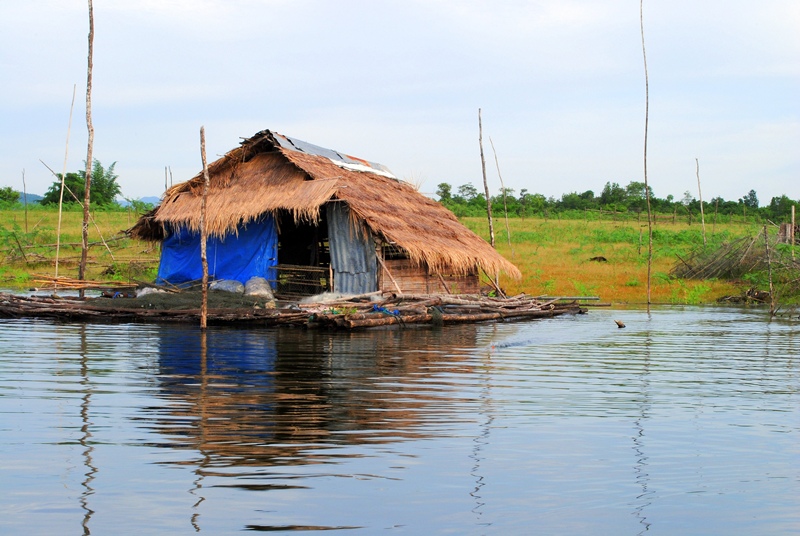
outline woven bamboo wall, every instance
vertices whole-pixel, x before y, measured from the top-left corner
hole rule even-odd
[[[397,289],[394,282],[399,286],[403,293],[414,294],[448,294],[448,289],[451,294],[479,294],[479,280],[477,274],[473,273],[465,276],[448,274],[441,274],[441,278],[436,274],[430,274],[423,268],[416,266],[408,259],[386,259],[385,264],[386,268],[380,269],[379,286],[381,291],[396,293]],[[391,277],[387,274],[386,269],[391,272]]]

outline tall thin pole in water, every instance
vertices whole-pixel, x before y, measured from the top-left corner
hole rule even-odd
[[[84,280],[86,268],[88,252],[88,230],[90,214],[90,194],[93,164],[93,149],[94,131],[91,112],[92,74],[94,26],[92,0],[88,0],[89,18],[88,51],[87,83],[86,94],[86,120],[88,135],[83,212],[82,233],[82,248],[78,279]],[[80,297],[84,297],[85,290],[82,287],[79,292]]]
[[[482,141],[482,131],[481,110],[480,107],[478,111],[479,131],[479,142],[482,171],[487,207],[487,211],[490,240],[490,244],[494,249],[495,245],[495,235],[494,230],[490,194],[487,180],[485,160]]]
[[[652,265],[653,245],[652,218],[650,194],[647,172],[647,152],[649,113],[649,83],[644,35],[643,20],[643,0],[640,0],[640,26],[643,56],[645,80],[645,117],[644,140],[644,152],[643,156],[644,168],[644,180],[647,206],[648,216],[648,251],[647,274],[647,300],[648,310],[651,303],[651,281]]]
[[[701,219],[702,231],[703,242],[704,248],[707,244],[706,239],[706,235],[703,203],[701,185],[699,171],[699,160],[700,159],[696,158],[696,173],[698,185],[699,200],[700,206]]]
[[[200,328],[204,331],[207,327],[208,295],[208,272],[207,249],[206,210],[206,203],[209,187],[210,180],[208,172],[206,157],[204,126],[200,128],[201,147],[201,156],[203,168],[204,183],[201,204],[200,220],[201,250],[202,276],[202,298]]]

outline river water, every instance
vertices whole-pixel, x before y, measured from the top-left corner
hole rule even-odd
[[[34,320],[0,320],[0,534],[231,534],[243,531],[343,531],[356,534],[748,534],[800,534],[800,319],[769,320],[763,309],[669,308],[652,310],[592,310],[590,314],[529,322],[345,333],[281,329],[209,329],[206,335],[190,326],[73,324]],[[628,327],[619,330],[612,320],[622,319]]]

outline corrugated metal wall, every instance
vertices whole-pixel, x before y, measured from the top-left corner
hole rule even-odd
[[[377,264],[375,243],[370,233],[362,223],[358,222],[359,228],[354,227],[354,223],[351,218],[349,206],[342,202],[332,202],[327,205],[328,236],[329,240],[331,263],[333,274],[334,291],[346,294],[360,294],[377,291]]]

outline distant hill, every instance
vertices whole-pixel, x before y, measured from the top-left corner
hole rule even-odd
[[[29,204],[39,203],[43,198],[43,196],[34,194],[29,194],[31,193],[24,194],[20,191],[20,196],[19,203],[23,203],[27,202]]]

